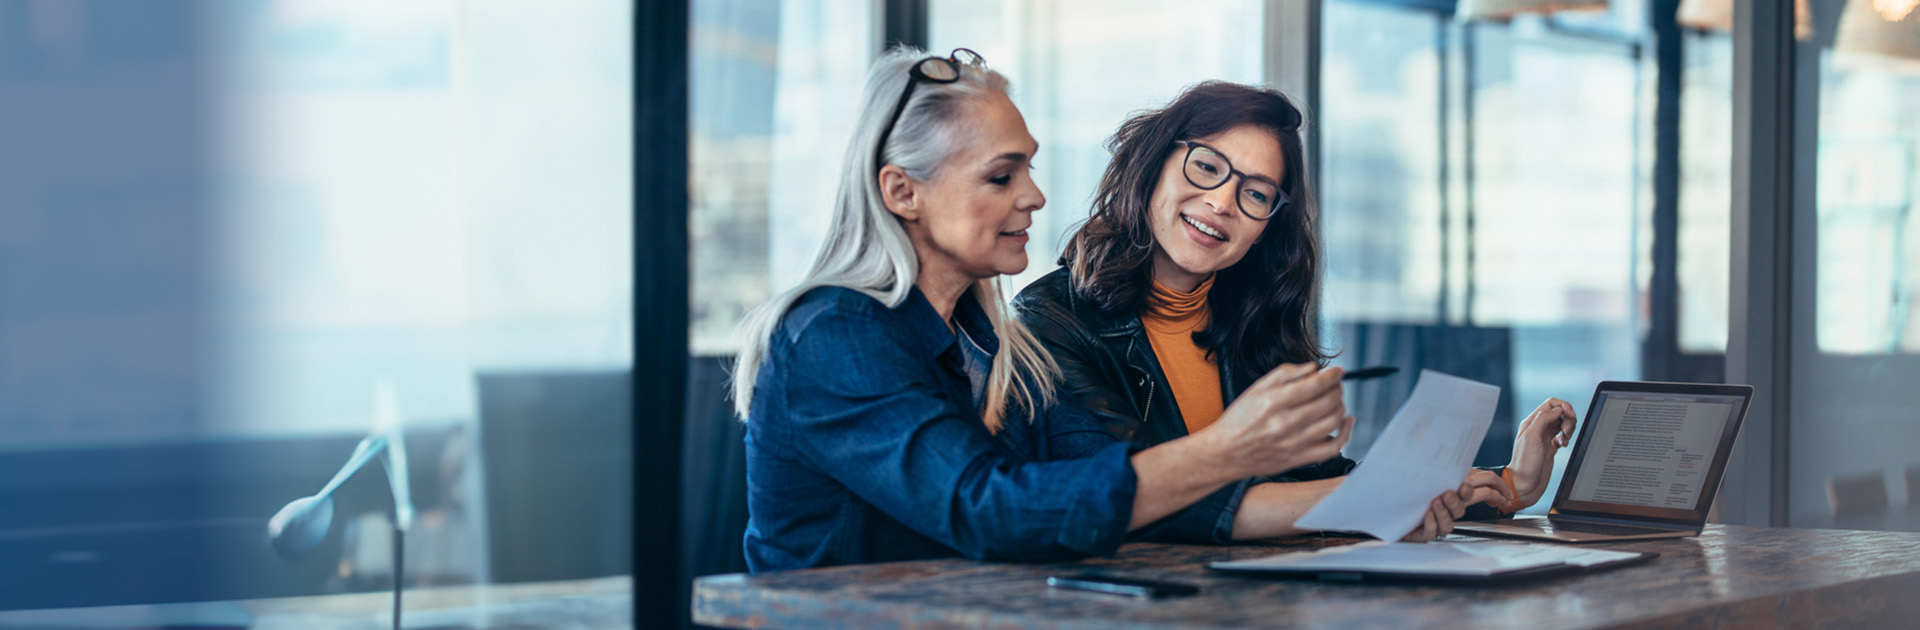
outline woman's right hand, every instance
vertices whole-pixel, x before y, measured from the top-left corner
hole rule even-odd
[[[1462,494],[1467,485],[1463,484],[1462,490],[1447,490],[1431,501],[1421,523],[1412,531],[1402,538],[1402,542],[1428,542],[1449,534],[1455,521],[1463,515],[1465,507],[1469,504]]]
[[[1448,490],[1432,500],[1421,524],[1401,540],[1408,542],[1426,542],[1448,535],[1469,505],[1485,502],[1492,505],[1497,501],[1500,506],[1512,501],[1512,494],[1505,481],[1499,475],[1483,470],[1472,470],[1458,488]]]
[[[1223,413],[1220,419],[1196,435],[1209,441],[1221,465],[1240,472],[1239,477],[1264,476],[1327,460],[1337,455],[1349,439],[1355,419],[1345,413],[1341,382],[1344,370],[1338,367],[1320,369],[1312,364],[1287,364],[1275,368],[1251,385]]]

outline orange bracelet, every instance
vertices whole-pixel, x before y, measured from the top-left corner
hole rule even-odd
[[[1519,499],[1517,489],[1515,486],[1512,475],[1511,467],[1502,469],[1501,477],[1516,498],[1498,510],[1504,513],[1509,514],[1515,513],[1532,505],[1532,501],[1522,504]]]

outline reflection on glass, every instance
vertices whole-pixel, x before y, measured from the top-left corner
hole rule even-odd
[[[1920,531],[1920,509],[1908,484],[1906,501],[1895,501],[1906,470],[1920,466],[1910,445],[1920,441],[1920,425],[1911,421],[1920,396],[1912,385],[1920,380],[1920,309],[1913,300],[1920,287],[1920,223],[1913,210],[1920,193],[1920,60],[1920,19],[1909,2],[1816,0],[1811,3],[1815,34],[1796,49],[1795,151],[1813,157],[1796,163],[1793,251],[1794,309],[1789,426],[1791,439],[1787,509],[1791,526]]]
[[[1434,323],[1440,311],[1445,230],[1440,212],[1445,190],[1440,179],[1442,154],[1439,30],[1444,19],[1437,15],[1359,3],[1328,2],[1324,14],[1321,126],[1325,131],[1321,180],[1322,232],[1327,254],[1323,312],[1330,321]]]
[[[1650,143],[1650,112],[1641,87],[1647,60],[1641,3],[1615,2],[1612,11],[1593,15],[1523,16],[1510,22],[1466,23],[1424,10],[1336,0],[1326,4],[1322,94],[1325,162],[1322,214],[1328,253],[1325,316],[1336,349],[1368,348],[1367,357],[1406,356],[1439,368],[1471,347],[1509,343],[1510,353],[1468,366],[1511,385],[1511,413],[1488,442],[1510,444],[1512,427],[1547,396],[1565,398],[1584,411],[1596,381],[1639,375],[1641,276],[1646,268],[1643,144]],[[1356,449],[1370,438],[1364,428],[1355,431]]]
[[[823,236],[830,215],[842,157],[855,117],[866,66],[878,49],[872,38],[873,3],[850,0],[782,0],[773,11],[763,2],[722,0],[693,3],[691,42],[691,249],[691,350],[702,357],[732,353],[732,332],[747,310],[799,281]]]
[[[1683,67],[1680,112],[1681,153],[1678,248],[1678,340],[1683,353],[1722,353],[1726,350],[1729,295],[1730,227],[1732,143],[1732,37],[1724,33],[1687,33],[1682,40]]]
[[[631,6],[604,0],[533,9],[509,0],[264,0],[214,3],[0,3],[0,103],[60,103],[25,119],[60,130],[64,142],[25,150],[34,161],[82,155],[82,168],[19,180],[9,158],[0,206],[0,504],[0,609],[231,600],[387,589],[403,563],[406,587],[520,579],[514,544],[493,545],[493,536],[531,520],[557,538],[538,552],[574,562],[569,546],[629,563],[593,537],[607,530],[631,537],[631,517],[619,509],[567,512],[566,501],[615,507],[630,500],[624,396],[568,396],[565,415],[502,402],[500,381],[611,375],[624,395],[632,367]],[[283,504],[321,490],[368,433],[387,428],[408,454],[398,493],[377,472],[347,479],[332,494],[330,533],[302,561],[282,562],[267,545],[268,520]],[[529,505],[511,491],[554,481],[549,469],[524,464],[549,448],[610,467],[597,485],[573,485]],[[392,494],[410,495],[416,510],[397,564]],[[625,574],[626,564],[568,563],[545,580]],[[570,430],[599,437],[607,450],[581,449],[548,436]],[[542,433],[501,450],[496,439],[538,420]],[[376,382],[389,386],[384,422],[377,419]],[[377,597],[364,609],[389,612]],[[556,525],[550,513],[580,517]]]
[[[1817,178],[1818,230],[1817,298],[1818,344],[1823,352],[1846,354],[1920,353],[1920,306],[1913,301],[1920,282],[1920,219],[1916,219],[1914,204],[1920,194],[1920,110],[1913,105],[1920,102],[1920,18],[1912,15],[1912,6],[1896,2],[1869,3],[1863,0],[1848,3],[1840,16],[1831,54],[1822,56]]]
[[[376,382],[390,383],[397,418],[410,440],[413,484],[420,510],[405,547],[408,585],[470,583],[491,578],[485,496],[514,505],[501,491],[540,481],[503,459],[488,472],[482,431],[514,432],[486,374],[625,373],[631,366],[630,32],[623,26],[630,9],[617,2],[576,3],[533,11],[502,1],[388,3],[285,0],[228,7],[232,68],[227,160],[220,165],[230,210],[222,231],[220,397],[215,415],[221,435],[363,436],[370,432]],[[388,515],[364,505],[336,516],[340,540],[333,589],[384,588],[394,570]],[[329,466],[300,489],[310,493],[333,472]],[[623,478],[595,490],[624,495]]]

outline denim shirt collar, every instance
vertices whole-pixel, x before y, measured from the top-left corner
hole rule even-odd
[[[914,338],[928,356],[941,356],[958,344],[958,337],[940,316],[917,286],[911,290],[907,299],[897,308],[909,323]],[[954,320],[990,357],[997,354],[999,342],[985,311],[970,289],[961,295],[954,309]]]

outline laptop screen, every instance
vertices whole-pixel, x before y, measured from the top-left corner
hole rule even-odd
[[[1703,522],[1752,390],[1741,387],[1637,383],[1607,383],[1597,391],[1554,508],[1558,511],[1583,512],[1689,522]]]

